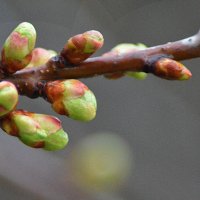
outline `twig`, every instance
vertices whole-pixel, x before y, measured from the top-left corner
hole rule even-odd
[[[200,31],[195,35],[185,39],[174,42],[170,42],[166,44],[153,47],[142,50],[134,51],[129,51],[128,53],[120,54],[109,54],[105,56],[90,58],[86,60],[80,64],[76,65],[70,64],[61,56],[55,57],[50,60],[45,65],[28,69],[24,69],[19,71],[14,74],[10,75],[3,74],[3,71],[0,75],[1,80],[7,80],[13,82],[16,86],[18,90],[21,95],[25,95],[31,98],[34,98],[42,95],[41,88],[44,87],[44,82],[62,79],[72,79],[92,77],[99,75],[104,75],[109,73],[131,71],[143,71],[147,72],[152,73],[152,68],[153,64],[162,57],[170,58],[178,61],[200,57]],[[0,66],[2,69],[2,64]]]

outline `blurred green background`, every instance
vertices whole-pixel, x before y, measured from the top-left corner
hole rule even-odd
[[[70,143],[65,150],[58,152],[47,152],[26,147],[16,139],[3,133],[0,136],[0,195],[2,200],[23,200],[27,199],[34,200],[67,200],[171,200],[181,200],[185,199],[196,200],[200,199],[200,112],[200,67],[200,58],[183,62],[193,73],[192,79],[186,82],[166,81],[149,75],[146,80],[141,81],[126,77],[115,81],[107,80],[102,77],[81,80],[95,93],[98,103],[98,110],[96,119],[89,123],[76,122],[65,117],[56,115],[51,109],[49,104],[41,99],[31,100],[22,96],[18,107],[40,113],[52,114],[60,118],[70,138]],[[93,29],[99,30],[105,37],[105,46],[95,55],[100,55],[119,43],[126,42],[136,43],[141,42],[148,46],[152,46],[188,37],[196,33],[200,27],[200,15],[199,11],[200,1],[194,0],[64,0],[53,1],[41,0],[36,1],[20,0],[0,0],[0,41],[2,45],[7,36],[17,25],[23,21],[31,22],[37,30],[38,35],[37,46],[60,51],[67,39],[73,35]]]

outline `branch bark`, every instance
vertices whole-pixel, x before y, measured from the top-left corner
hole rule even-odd
[[[110,73],[130,71],[143,71],[151,73],[152,63],[161,58],[161,57],[165,57],[173,59],[178,61],[200,57],[200,31],[195,35],[188,38],[173,42],[166,43],[166,44],[148,48],[144,50],[132,51],[122,54],[109,54],[105,56],[90,58],[79,64],[75,65],[69,63],[61,56],[55,57],[50,60],[45,65],[37,67],[26,69],[21,70],[11,75],[5,75],[1,69],[0,79],[10,81],[15,84],[18,90],[20,95],[25,95],[31,98],[34,98],[42,95],[42,89],[47,81],[50,81],[62,79],[74,79],[92,77],[99,75],[104,75]],[[2,68],[1,64],[0,68]]]

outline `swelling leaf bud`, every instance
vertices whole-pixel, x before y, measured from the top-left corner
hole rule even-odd
[[[68,136],[63,130],[61,126],[61,122],[55,117],[47,115],[42,114],[38,114],[21,110],[16,110],[9,114],[9,115],[2,119],[2,121],[1,125],[3,130],[10,135],[15,136],[16,136],[25,144],[31,147],[36,148],[43,148],[46,150],[59,150],[64,148],[68,142]]]
[[[116,52],[120,54],[126,53],[130,51],[134,51],[143,50],[147,48],[147,46],[141,43],[136,44],[128,43],[121,43],[123,44],[119,44],[112,49],[111,50],[112,52]]]
[[[115,48],[117,50],[121,53],[125,53],[130,51],[134,51],[143,50],[147,48],[147,46],[141,43],[135,44],[124,43],[124,44],[117,45]],[[147,73],[143,72],[137,72],[127,71],[129,72],[125,72],[125,76],[126,75],[129,77],[136,78],[134,79],[142,80],[146,79],[147,75]]]
[[[99,49],[102,47],[104,40],[102,35],[100,32],[93,30],[89,31],[88,31],[82,34],[79,34],[70,38],[64,47],[64,48],[61,53],[62,56],[68,61],[73,64],[77,64],[85,60]]]
[[[13,110],[14,110],[18,102],[18,92],[14,84],[10,82],[6,81],[2,81],[1,83],[0,81],[0,117],[1,117],[7,114]]]
[[[46,131],[47,136],[44,140],[44,144],[43,149],[51,151],[60,150],[64,148],[67,145],[68,141],[68,136],[66,132],[62,129],[61,123],[59,119],[55,117],[47,115],[41,114],[37,114],[35,113],[31,116],[33,116],[33,119],[39,123],[41,128]]]
[[[2,62],[5,68],[4,70],[8,73],[13,73],[21,69],[22,69],[30,62],[31,58],[31,52],[33,49],[35,45],[36,37],[36,33],[35,29],[32,24],[26,22],[22,22],[24,23],[19,24],[8,37],[5,42],[2,51],[1,55],[2,57]]]
[[[94,95],[91,90],[88,89],[88,87],[78,80],[70,79],[71,80],[58,81],[48,82],[45,89],[48,101],[52,103],[52,106],[54,110],[58,113],[62,115],[66,115],[71,118],[76,120],[85,121],[89,121],[93,119],[96,115],[97,104],[96,103],[96,99]]]
[[[39,148],[43,147],[44,140],[47,136],[46,132],[42,129],[40,125],[37,121],[33,119],[33,113],[22,110],[17,110],[12,112],[2,120],[2,129],[7,133],[10,135],[17,136],[22,142],[31,147]]]
[[[147,75],[147,73],[143,72],[133,72],[130,71],[126,72],[126,74],[128,77],[132,77],[139,80],[143,80],[146,79]]]
[[[141,43],[136,44],[128,43],[121,43],[123,44],[119,44],[112,49],[111,50],[111,51],[103,55],[103,56],[107,56],[111,54],[112,56],[112,54],[116,55],[120,55],[120,56],[126,53],[130,52],[134,52],[139,50],[143,50],[147,48],[147,46]],[[105,75],[106,78],[111,79],[116,79],[120,78],[125,75],[129,76],[127,77],[132,77],[137,79],[139,80],[143,80],[147,77],[147,73],[143,72],[136,72],[128,71],[124,73],[120,72],[108,74]]]
[[[50,151],[60,150],[62,149],[67,145],[68,141],[68,135],[64,131],[63,129],[59,129],[59,130],[52,134],[49,134],[47,138],[45,139],[45,143],[43,149]]]
[[[35,48],[32,52],[32,58],[30,62],[26,67],[26,68],[37,67],[44,64],[51,58],[57,55],[57,53],[55,51],[51,50],[47,50],[43,48]]]
[[[188,80],[192,75],[190,71],[182,64],[181,63],[168,58],[162,58],[155,62],[154,64],[152,72],[155,75],[164,79],[173,80]]]

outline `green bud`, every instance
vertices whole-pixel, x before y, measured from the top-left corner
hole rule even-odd
[[[47,83],[45,91],[48,99],[52,104],[53,109],[58,113],[62,115],[66,115],[73,119],[83,121],[89,121],[93,119],[96,115],[97,104],[96,103],[96,99],[94,95],[90,89],[81,82],[77,80],[71,79],[72,80],[56,81]]]
[[[34,114],[33,117],[40,125],[42,129],[46,131],[47,136],[44,140],[44,144],[43,149],[51,151],[61,150],[62,149],[67,145],[68,141],[68,136],[67,134],[62,128],[60,120],[59,120],[55,117],[47,115],[41,114]]]
[[[129,71],[125,73],[128,77],[132,77],[139,80],[143,80],[147,77],[147,73],[143,72],[133,72]]]
[[[135,52],[139,50],[142,50],[147,48],[147,46],[141,43],[136,44],[128,43],[121,43],[123,44],[119,44],[112,49],[111,50],[111,51],[103,55],[104,56],[108,56],[114,54],[121,55],[125,53],[131,52]],[[115,73],[107,74],[104,76],[109,79],[116,79],[120,78],[124,75],[127,75],[129,77],[135,78],[139,80],[142,80],[146,78],[147,77],[147,73],[143,72],[138,72],[128,71],[124,73],[119,72]]]
[[[89,31],[88,31],[82,34],[79,34],[74,36],[69,39],[61,53],[62,56],[68,61],[73,64],[77,64],[83,61],[93,54],[94,53],[100,48],[102,47],[104,40],[102,35],[100,32],[93,30]]]
[[[36,147],[40,148],[43,147],[44,143],[44,139],[48,136],[47,135],[45,131],[46,130],[41,129],[39,125],[35,120],[30,117],[26,116],[17,116],[13,118],[14,122],[18,128],[19,132],[19,139],[25,144],[31,147]]]
[[[41,148],[43,146],[44,140],[47,136],[46,132],[42,129],[40,125],[37,121],[33,119],[32,114],[34,113],[30,113],[26,111],[21,110],[17,110],[12,112],[2,120],[2,127],[5,132],[11,135],[19,137],[20,140],[27,145],[33,147]]]
[[[113,50],[117,51],[121,53],[125,53],[131,51],[135,51],[142,50],[147,48],[147,46],[141,43],[136,44],[124,43],[125,44],[120,44],[116,46]],[[143,80],[147,77],[147,73],[143,72],[135,72],[129,71],[124,73],[126,74],[124,75],[128,75],[126,76],[131,77],[139,80]]]
[[[61,122],[55,117],[47,115],[33,113],[22,110],[16,110],[11,113],[2,120],[2,124],[1,125],[3,130],[10,135],[16,136],[25,144],[31,147],[38,148],[43,148],[47,150],[59,150],[65,147],[68,142],[68,136],[63,130],[61,126]]]
[[[84,94],[84,95],[79,98],[70,99],[63,101],[63,103],[67,111],[70,118],[77,120],[85,121],[89,121],[93,119],[96,115],[96,109],[97,105],[96,103],[96,99],[93,93],[89,90],[87,90]]]
[[[40,66],[44,64],[51,58],[57,55],[58,54],[54,51],[52,50],[47,50],[43,48],[35,48],[32,52],[32,58],[30,62],[26,67],[27,68],[36,67]]]
[[[60,150],[62,149],[67,145],[68,141],[68,135],[63,131],[65,130],[61,129],[56,132],[52,134],[51,134],[45,139],[45,143],[43,148],[46,150],[51,151]]]
[[[7,114],[13,110],[14,110],[18,102],[18,93],[16,88],[15,85],[10,82],[6,81],[2,81],[1,83],[0,81],[0,117],[1,117]]]
[[[2,62],[5,68],[4,70],[9,73],[13,73],[21,69],[22,69],[30,62],[31,58],[31,52],[33,49],[35,45],[36,37],[36,33],[35,29],[32,24],[26,22],[22,22],[24,23],[19,24],[8,37],[5,42],[3,48],[1,56],[2,56]]]
[[[112,49],[110,50],[113,52],[117,52],[121,54],[126,53],[130,51],[135,51],[142,50],[147,48],[147,46],[141,43],[136,44],[128,43],[121,43],[123,44],[119,44]]]

